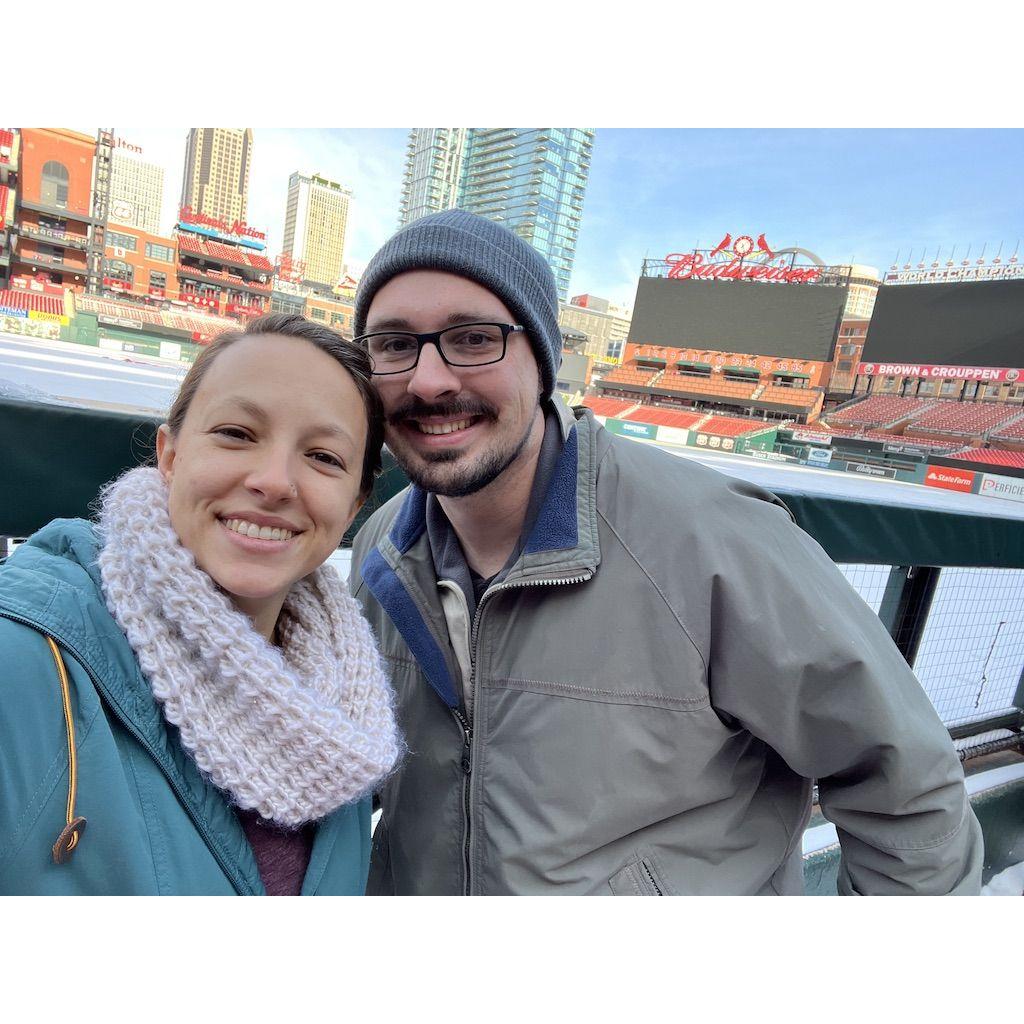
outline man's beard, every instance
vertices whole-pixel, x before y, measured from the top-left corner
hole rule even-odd
[[[388,446],[396,460],[412,482],[427,492],[446,497],[463,497],[480,491],[500,476],[520,455],[527,444],[533,427],[534,415],[527,418],[524,434],[511,444],[493,449],[463,466],[451,466],[463,458],[463,453],[457,450],[442,450],[424,453],[418,450],[411,450],[407,453],[397,449],[392,441]],[[396,425],[414,417],[443,416],[476,416],[492,422],[498,422],[498,411],[486,403],[457,401],[447,403],[429,404],[413,399],[387,417],[389,424]]]

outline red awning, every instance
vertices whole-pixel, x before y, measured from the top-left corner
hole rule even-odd
[[[0,307],[4,306],[10,308],[41,312],[64,316],[65,312],[64,299],[20,290],[0,290]]]

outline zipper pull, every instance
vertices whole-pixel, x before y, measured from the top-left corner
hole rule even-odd
[[[471,727],[463,714],[456,708],[451,709],[462,730],[464,740],[461,758],[461,766],[465,774],[469,774],[472,770],[471,749],[471,742],[472,736]]]

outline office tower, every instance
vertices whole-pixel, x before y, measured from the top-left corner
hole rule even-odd
[[[504,224],[543,254],[554,272],[560,299],[567,298],[590,163],[595,130],[582,128],[499,128],[470,130],[465,147],[459,206]]]
[[[109,220],[114,223],[139,228],[150,234],[158,234],[164,187],[164,171],[162,167],[143,160],[140,152],[136,152],[115,140],[112,156],[111,191],[109,211]]]
[[[485,216],[512,229],[545,256],[555,276],[560,299],[567,297],[588,175],[595,131],[583,128],[419,129],[410,131],[399,219],[400,226],[439,210],[457,207]]]
[[[318,174],[307,176],[295,171],[289,178],[284,234],[283,252],[293,260],[306,264],[303,279],[335,287],[341,279],[351,190]]]
[[[253,143],[252,128],[192,128],[188,137],[181,205],[211,218],[232,224],[236,221],[246,222],[249,180]]]
[[[399,218],[400,227],[428,214],[455,207],[458,203],[458,191],[462,168],[463,153],[468,128],[413,128],[408,142]]]

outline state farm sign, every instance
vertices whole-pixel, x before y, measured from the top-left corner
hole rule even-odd
[[[929,486],[967,493],[971,493],[976,473],[972,471],[964,471],[928,465],[924,483]]]

